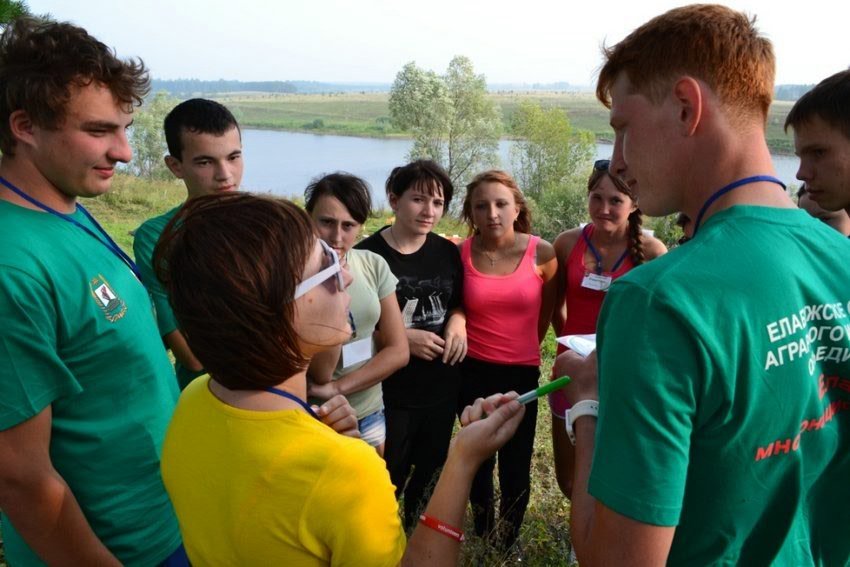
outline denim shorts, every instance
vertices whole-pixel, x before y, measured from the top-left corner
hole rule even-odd
[[[358,427],[362,439],[372,446],[377,447],[384,443],[386,439],[386,422],[383,408],[369,415],[358,421]]]

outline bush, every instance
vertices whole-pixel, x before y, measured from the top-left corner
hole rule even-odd
[[[586,190],[584,186],[576,181],[551,188],[539,195],[536,199],[526,195],[532,215],[532,232],[551,242],[563,231],[579,226],[583,222],[587,222],[588,218],[586,200]]]

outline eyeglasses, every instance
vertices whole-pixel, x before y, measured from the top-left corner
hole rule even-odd
[[[603,171],[608,171],[610,164],[611,159],[602,159],[594,161],[594,170]]]
[[[338,255],[335,250],[328,245],[324,240],[318,240],[321,246],[325,257],[330,264],[329,266],[299,283],[294,292],[293,300],[297,299],[324,282],[335,275],[337,290],[341,292],[345,290],[345,285]]]

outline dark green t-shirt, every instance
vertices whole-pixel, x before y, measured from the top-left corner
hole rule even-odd
[[[125,565],[152,565],[164,559],[180,545],[178,526],[159,474],[159,453],[178,393],[172,369],[156,328],[149,294],[127,266],[103,244],[77,226],[47,213],[31,210],[0,200],[0,377],[0,431],[20,424],[52,406],[50,457],[55,468],[70,487],[95,533]],[[6,558],[14,566],[41,565],[4,515],[3,534]],[[70,216],[91,229],[90,223],[79,211]]]
[[[167,224],[175,215],[182,205],[180,205],[159,216],[151,218],[142,224],[135,232],[133,247],[135,259],[143,282],[150,294],[154,304],[159,332],[162,337],[178,329],[179,327],[170,305],[167,293],[158,279],[153,269],[152,260],[155,247]],[[179,361],[174,363],[178,384],[181,390],[196,377],[205,374],[205,371],[194,372],[182,366]]]
[[[589,491],[610,509],[646,524],[677,527],[668,560],[672,565],[846,565],[850,556],[850,414],[850,242],[801,211],[739,206],[716,213],[702,226],[694,240],[629,273],[611,286],[599,320],[600,411]]]

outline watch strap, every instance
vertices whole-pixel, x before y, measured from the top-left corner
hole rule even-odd
[[[567,411],[565,417],[565,423],[567,434],[572,445],[575,446],[576,440],[573,426],[575,421],[579,418],[585,416],[589,416],[598,417],[598,412],[599,404],[598,400],[587,399],[578,402]]]

